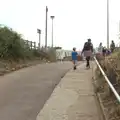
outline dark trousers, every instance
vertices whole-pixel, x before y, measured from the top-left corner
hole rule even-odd
[[[87,56],[86,59],[87,64],[86,62],[86,67],[90,67],[90,62],[89,64],[90,58],[90,56]]]
[[[111,49],[112,54],[114,51],[114,49]]]

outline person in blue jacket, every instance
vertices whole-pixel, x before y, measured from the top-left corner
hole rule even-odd
[[[75,71],[77,63],[77,59],[78,53],[76,52],[76,48],[73,48],[72,55],[72,59],[74,67],[73,68]]]

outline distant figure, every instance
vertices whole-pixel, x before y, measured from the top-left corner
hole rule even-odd
[[[93,52],[93,44],[91,43],[91,39],[88,39],[87,43],[86,41],[83,48],[82,53],[84,52],[84,56],[86,57],[86,68],[90,68],[90,63],[89,62]]]
[[[107,55],[110,55],[111,53],[111,51],[109,50],[107,50]]]
[[[112,39],[110,47],[112,54],[114,52],[115,48],[115,44],[113,40]]]
[[[73,67],[74,70],[76,70],[77,60],[78,53],[76,52],[76,48],[73,48],[72,55]]]
[[[100,43],[98,49],[98,51],[101,55],[102,53],[103,48],[102,43]]]
[[[103,47],[102,52],[102,54],[105,58],[107,50],[106,47]]]

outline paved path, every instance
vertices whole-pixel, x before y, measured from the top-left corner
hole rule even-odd
[[[66,75],[61,81],[56,88],[52,94],[50,98],[46,103],[40,113],[38,114],[37,119],[38,120],[101,120],[102,117],[100,112],[99,109],[99,105],[97,102],[94,92],[92,81],[92,69],[86,70],[85,69],[85,65],[84,63],[80,65],[78,70],[74,71],[72,70],[66,74]]]
[[[62,77],[63,77],[65,72],[71,67],[71,63],[70,62],[66,62],[62,64],[59,63],[45,64],[35,66],[28,68],[23,69],[19,71],[0,77],[0,120],[35,120],[37,115],[42,108],[45,102],[50,96],[54,88],[59,82],[61,78]]]

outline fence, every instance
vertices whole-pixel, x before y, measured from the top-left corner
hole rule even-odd
[[[56,59],[60,60],[61,59],[65,58],[66,57],[70,57],[71,56],[71,52],[73,51],[59,49],[57,50],[56,51]]]
[[[61,49],[57,50],[54,48],[49,47],[45,48],[43,45],[40,49],[39,48],[36,44],[36,42],[26,40],[24,41],[26,46],[29,46],[30,49],[34,49],[38,50],[36,49],[40,50],[40,51],[43,55],[43,52],[45,54],[49,54],[49,55],[53,62],[54,61],[57,59],[63,59],[65,57],[70,57],[71,55],[71,51],[63,50]]]
[[[36,47],[36,42],[25,40],[24,43],[25,41],[25,45],[29,46],[30,49],[38,49],[38,47]]]
[[[40,49],[38,46],[40,45],[37,46],[36,42],[25,40],[24,41],[25,45],[29,47],[31,49],[39,49],[39,50],[47,53],[48,52],[53,48],[50,47],[45,48],[43,45]]]

